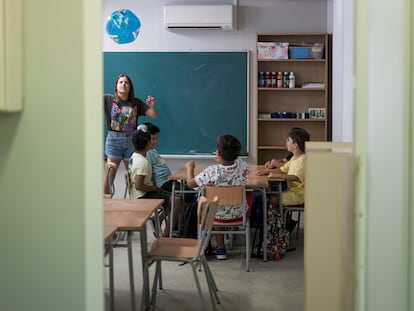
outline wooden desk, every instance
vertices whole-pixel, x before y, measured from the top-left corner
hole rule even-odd
[[[146,224],[150,217],[154,214],[156,218],[156,231],[160,233],[160,228],[157,210],[160,208],[164,201],[163,199],[104,199],[104,219],[105,227],[109,226],[116,227],[118,231],[127,231],[127,242],[128,252],[131,304],[132,310],[136,310],[135,295],[135,290],[133,276],[132,245],[131,234],[135,231],[140,233],[141,250],[142,262],[144,262],[147,252],[147,229]],[[149,300],[149,288],[143,289],[144,295],[142,302],[142,308]],[[143,279],[143,284],[149,284],[149,277],[148,273],[145,273],[144,265],[142,263]]]
[[[246,180],[246,189],[251,191],[256,190],[261,192],[263,196],[263,241],[266,241],[267,235],[265,228],[267,221],[267,190],[269,186],[269,179],[267,175],[258,176],[256,173],[259,170],[264,170],[264,165],[249,165],[249,173]],[[173,174],[169,176],[169,180],[183,181],[187,179],[187,172],[185,166],[172,173]],[[206,165],[196,166],[194,172],[195,176],[204,170],[208,166]],[[267,248],[263,244],[263,260],[267,262]],[[173,183],[172,190],[172,194],[175,195],[175,193],[181,193],[184,189],[175,190],[175,183]],[[174,200],[172,200],[171,207],[171,215],[173,215],[174,207]],[[279,183],[279,191],[283,190],[280,182]],[[172,236],[172,225],[170,231],[170,236]],[[280,204],[281,209],[281,195],[279,200]],[[272,179],[271,181],[280,181],[276,179]]]
[[[110,302],[110,310],[113,311],[115,310],[114,303],[114,280],[113,259],[113,251],[112,238],[114,234],[117,230],[117,226],[105,226],[104,229],[104,241],[108,248],[109,264],[109,270]]]

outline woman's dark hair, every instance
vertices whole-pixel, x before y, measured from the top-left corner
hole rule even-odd
[[[288,136],[291,138],[294,143],[297,143],[299,149],[303,152],[305,152],[305,142],[310,140],[310,135],[305,129],[296,127],[294,128],[292,128],[292,129]]]
[[[153,135],[156,134],[160,132],[160,130],[157,126],[150,122],[145,122],[144,125],[146,125],[149,133],[151,134],[149,135]]]
[[[118,104],[120,100],[120,99],[117,93],[117,86],[118,80],[122,77],[123,77],[127,78],[130,88],[130,90],[128,94],[128,101],[131,105],[134,101],[135,96],[134,93],[134,88],[131,80],[130,77],[125,74],[120,74],[116,79],[115,83],[114,92],[114,102]]]
[[[239,155],[241,148],[241,144],[239,140],[235,137],[227,134],[228,135],[222,135],[217,137],[217,149],[219,153],[219,154],[224,161],[229,162],[234,161]]]
[[[137,152],[145,149],[150,142],[151,138],[150,133],[147,131],[145,131],[137,130],[133,132],[132,137],[132,142],[134,146],[135,150]]]

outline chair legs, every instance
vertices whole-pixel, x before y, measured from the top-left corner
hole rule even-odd
[[[300,207],[285,207],[283,213],[284,214],[283,217],[284,224],[286,225],[287,217],[293,213],[291,212],[298,212],[298,216],[296,232],[296,239],[299,239],[299,230],[301,213],[304,212],[304,208],[299,206]]]
[[[213,306],[213,310],[216,310],[216,305],[221,303],[217,294],[218,289],[212,273],[205,257],[198,262],[189,262],[192,268],[193,274],[197,289],[198,294],[200,298],[200,303],[202,307],[202,310],[206,310],[206,306],[203,294],[201,289],[200,282],[198,276],[198,265],[203,266],[210,297]],[[150,301],[146,302],[145,296],[146,296],[144,292],[142,293],[141,310],[155,310],[156,302],[157,290],[157,286],[163,290],[161,282],[162,279],[161,274],[161,260],[148,261],[148,259],[144,265],[144,269],[148,269],[155,262],[155,273],[152,286],[151,293]],[[144,280],[143,288],[147,288],[146,280]]]
[[[217,304],[220,304],[220,301],[216,292],[218,291],[218,289],[211,271],[207,262],[205,258],[201,262],[204,268],[206,276],[206,278],[209,282],[210,286],[209,286],[213,291],[214,292]]]
[[[250,253],[250,228],[251,227],[247,226],[246,231],[246,246],[245,250],[246,256],[246,272],[249,272]]]

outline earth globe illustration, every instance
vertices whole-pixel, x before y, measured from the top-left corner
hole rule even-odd
[[[141,26],[141,23],[138,17],[131,11],[127,9],[123,9],[112,12],[108,18],[106,26],[106,31],[109,36],[115,43],[119,44],[123,44],[133,42],[139,34]]]

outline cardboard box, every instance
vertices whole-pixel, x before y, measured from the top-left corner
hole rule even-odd
[[[289,43],[275,42],[258,42],[257,45],[257,56],[259,60],[266,59],[288,59],[288,53]]]

